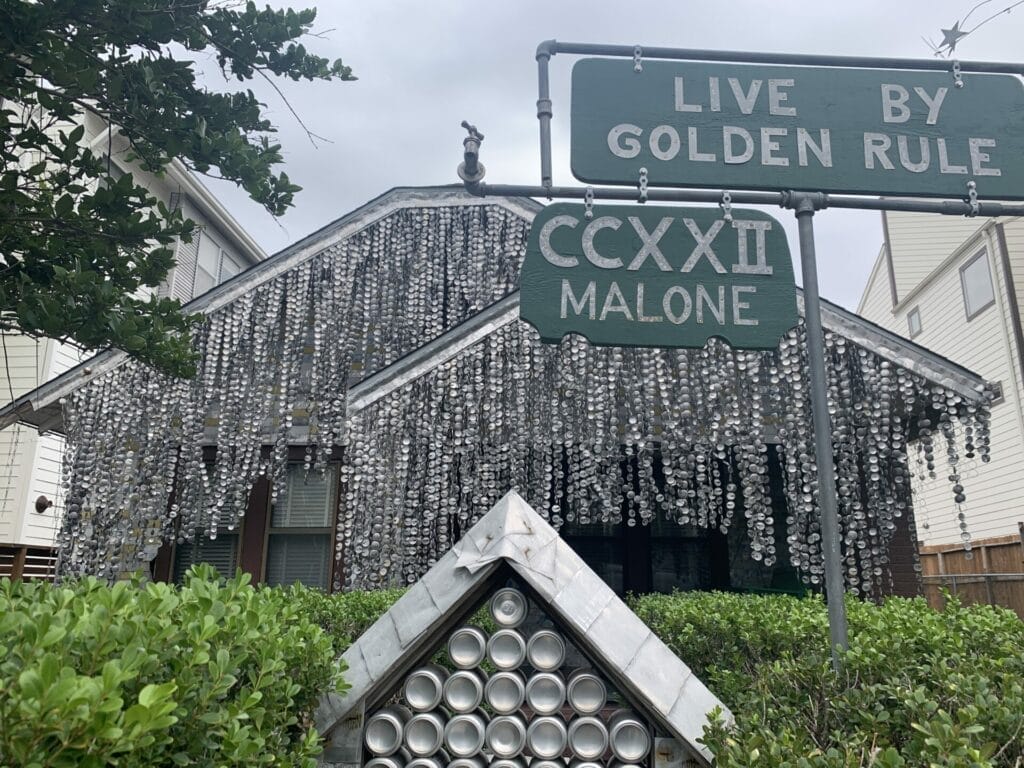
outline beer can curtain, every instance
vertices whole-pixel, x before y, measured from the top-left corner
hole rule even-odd
[[[545,346],[531,327],[516,319],[498,326],[435,367],[358,411],[349,407],[348,389],[471,319],[516,289],[531,220],[522,203],[483,202],[450,190],[393,195],[343,238],[326,230],[256,268],[246,291],[210,309],[193,340],[200,357],[196,378],[177,381],[128,360],[81,385],[64,399],[66,512],[60,539],[63,573],[109,576],[146,566],[164,542],[231,530],[240,524],[253,483],[267,474],[281,492],[290,446],[303,445],[307,472],[320,474],[330,461],[340,463],[335,588],[411,583],[509,489],[515,488],[552,523],[620,521],[643,526],[655,519],[725,531],[742,520],[751,557],[769,565],[784,553],[808,583],[819,583],[822,571],[812,435],[802,326],[785,333],[776,349],[738,352],[716,339],[697,350],[594,348],[576,336]],[[829,394],[847,582],[851,590],[869,592],[881,573],[897,518],[912,515],[911,476],[932,474],[948,484],[953,508],[965,499],[964,468],[989,456],[989,390],[927,375],[910,354],[897,360],[832,329],[827,335]],[[767,477],[772,466],[782,469],[784,499],[772,500]],[[969,548],[969,525],[961,511],[961,531]]]

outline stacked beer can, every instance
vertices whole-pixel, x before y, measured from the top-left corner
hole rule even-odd
[[[631,709],[610,704],[608,685],[592,670],[567,661],[567,642],[561,634],[549,627],[523,631],[529,612],[529,601],[519,589],[504,587],[496,591],[489,603],[490,612],[499,628],[489,635],[476,626],[463,626],[448,637],[447,650],[452,669],[431,663],[417,668],[406,677],[396,700],[367,717],[363,739],[369,755],[365,768],[526,768],[627,768],[647,765],[652,745],[651,730]]]

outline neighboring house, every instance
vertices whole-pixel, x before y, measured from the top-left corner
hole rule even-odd
[[[945,451],[936,451],[936,479],[914,480],[917,533],[927,582],[967,594],[968,598],[1010,605],[1024,611],[1024,470],[1024,346],[1019,305],[1024,299],[1024,219],[976,219],[917,213],[883,212],[884,242],[857,310],[861,315],[981,374],[999,388],[991,413],[992,457],[988,464],[972,458],[964,462],[961,473],[969,485],[964,502],[958,504],[946,481]],[[963,548],[966,543],[971,545],[970,557]]]
[[[61,436],[15,426],[0,431],[0,576],[11,574],[44,574],[52,571],[54,542],[64,508],[60,474],[64,442]],[[135,170],[134,179],[172,209],[177,208],[198,224],[198,231],[190,243],[179,241],[175,247],[175,264],[158,290],[160,295],[176,297],[184,303],[265,258],[265,253],[216,199],[181,163],[174,161],[161,178]],[[0,401],[13,400],[81,362],[86,356],[74,345],[9,333],[2,338],[6,366],[0,369]],[[85,118],[86,132],[83,140],[98,154],[110,152],[113,176],[131,170],[125,158],[125,141],[115,133],[109,137],[106,124],[91,114]]]
[[[61,536],[61,567],[68,573],[93,573],[111,579],[148,564],[158,578],[176,579],[197,560],[247,571],[257,582],[286,583],[297,580],[332,590],[412,583],[509,489],[516,488],[616,592],[706,588],[787,591],[820,584],[822,570],[806,368],[797,328],[786,333],[777,349],[737,353],[718,341],[698,350],[596,348],[575,336],[549,346],[519,316],[519,273],[537,203],[524,199],[473,197],[460,188],[394,189],[196,299],[187,308],[207,315],[196,339],[203,353],[195,379],[175,381],[114,352],[102,353],[0,409],[0,425],[15,421],[63,432],[74,448],[68,479],[68,522]],[[909,538],[909,481],[905,436],[932,419],[972,425],[984,447],[985,383],[980,376],[825,301],[823,317],[836,405],[833,417],[846,577],[859,594],[918,590]]]

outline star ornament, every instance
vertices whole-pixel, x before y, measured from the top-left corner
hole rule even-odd
[[[940,48],[948,48],[949,53],[953,53],[958,41],[967,35],[967,32],[962,31],[959,26],[961,22],[957,21],[950,29],[942,29],[943,41]]]

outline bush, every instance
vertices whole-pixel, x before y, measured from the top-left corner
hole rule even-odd
[[[92,578],[59,586],[0,580],[0,748],[0,764],[43,768],[107,766],[313,766],[321,747],[308,718],[322,694],[341,685],[331,641],[293,599],[300,590],[254,589],[244,575],[221,581],[212,570],[200,568],[189,574],[183,587],[134,580],[109,586]]]
[[[929,608],[923,599],[891,599],[880,605],[848,600],[850,647],[841,678],[831,673],[826,609],[821,599],[690,593],[645,596],[632,600],[634,609],[734,712],[736,729],[712,728],[705,737],[720,767],[759,766],[806,768],[868,766],[1017,766],[1024,763],[1024,625],[1011,611],[983,606],[966,607],[951,599],[941,612]]]

